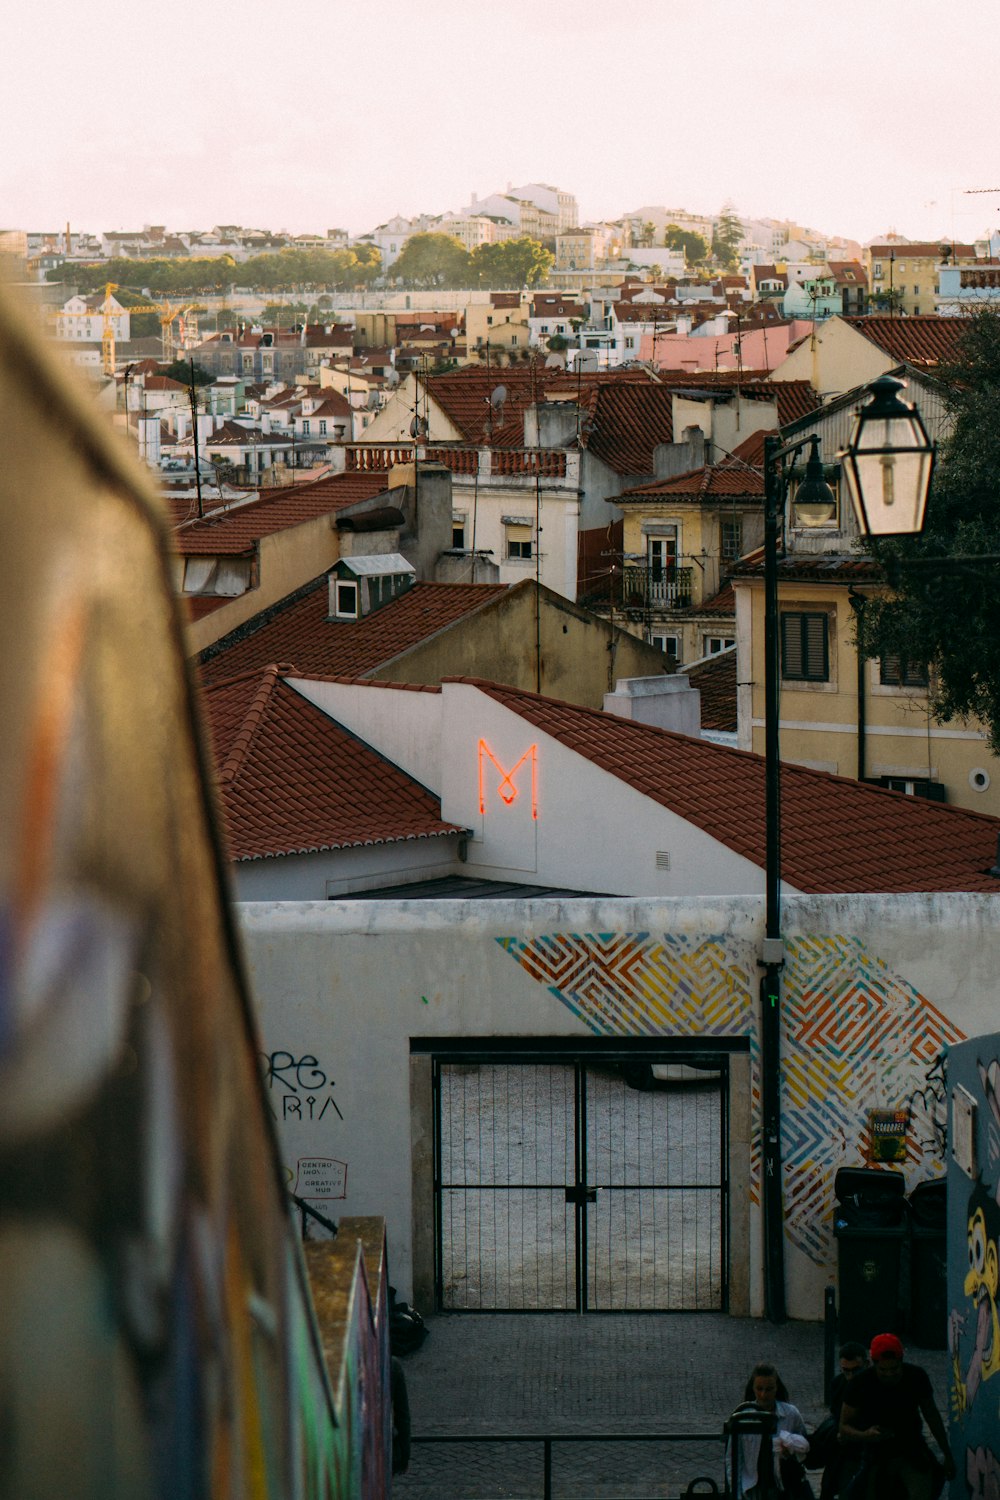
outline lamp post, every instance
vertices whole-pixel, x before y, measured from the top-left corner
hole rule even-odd
[[[824,476],[817,435],[783,444],[778,436],[767,437],[764,450],[765,732],[766,916],[762,954],[761,1006],[762,1194],[766,1316],[776,1323],[785,1318],[784,1245],[780,1111],[780,974],[785,952],[781,933],[780,724],[780,621],[778,609],[778,545],[784,522],[790,475],[787,463],[808,444],[812,450],[792,500],[797,522],[807,527],[827,523],[836,517],[837,501]],[[902,382],[884,376],[871,385],[872,402],[860,409],[850,443],[839,456],[847,476],[862,532],[868,535],[913,534],[922,527],[935,450],[916,409],[899,399]]]

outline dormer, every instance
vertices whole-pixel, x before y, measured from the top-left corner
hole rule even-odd
[[[416,569],[399,553],[390,553],[381,555],[344,557],[335,564],[329,575],[329,601],[328,618],[332,620],[356,621],[366,617],[408,591],[416,581]]]

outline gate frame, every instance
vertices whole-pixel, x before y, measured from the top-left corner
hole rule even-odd
[[[438,1306],[436,1269],[438,1196],[436,1156],[438,1143],[433,1082],[434,1063],[524,1064],[528,1063],[603,1064],[641,1060],[648,1063],[715,1062],[724,1076],[719,1083],[725,1128],[723,1139],[722,1206],[724,1313],[734,1316],[750,1316],[751,1256],[744,1253],[750,1237],[751,1139],[752,1112],[749,1037],[537,1037],[416,1037],[410,1039],[410,1102],[412,1181],[412,1241],[414,1302],[440,1313],[463,1315],[473,1311],[493,1315],[492,1309],[443,1309]],[[576,1312],[572,1307],[551,1312]]]

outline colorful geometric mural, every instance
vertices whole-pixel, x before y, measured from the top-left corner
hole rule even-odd
[[[826,1265],[832,1255],[833,1179],[838,1166],[864,1161],[869,1109],[907,1108],[912,1114],[906,1171],[911,1183],[941,1170],[941,1161],[925,1143],[935,1138],[922,1116],[933,1107],[926,1080],[945,1046],[963,1038],[961,1030],[856,937],[819,935],[788,939],[782,981],[782,1137],[786,1222],[790,1239],[817,1264]],[[751,942],[719,936],[703,939],[644,933],[553,934],[526,941],[512,936],[498,939],[505,951],[595,1033],[604,1036],[751,1037],[752,1096],[757,1100],[757,960]],[[759,1179],[759,1144],[754,1131],[751,1193],[756,1202]]]

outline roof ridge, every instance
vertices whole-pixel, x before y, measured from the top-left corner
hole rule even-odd
[[[277,665],[270,665],[259,670],[260,682],[247,709],[227,755],[219,768],[218,779],[220,785],[226,785],[234,782],[246,759],[268,711],[272,697],[281,681],[280,670]],[[254,674],[248,673],[241,675],[250,676]]]

